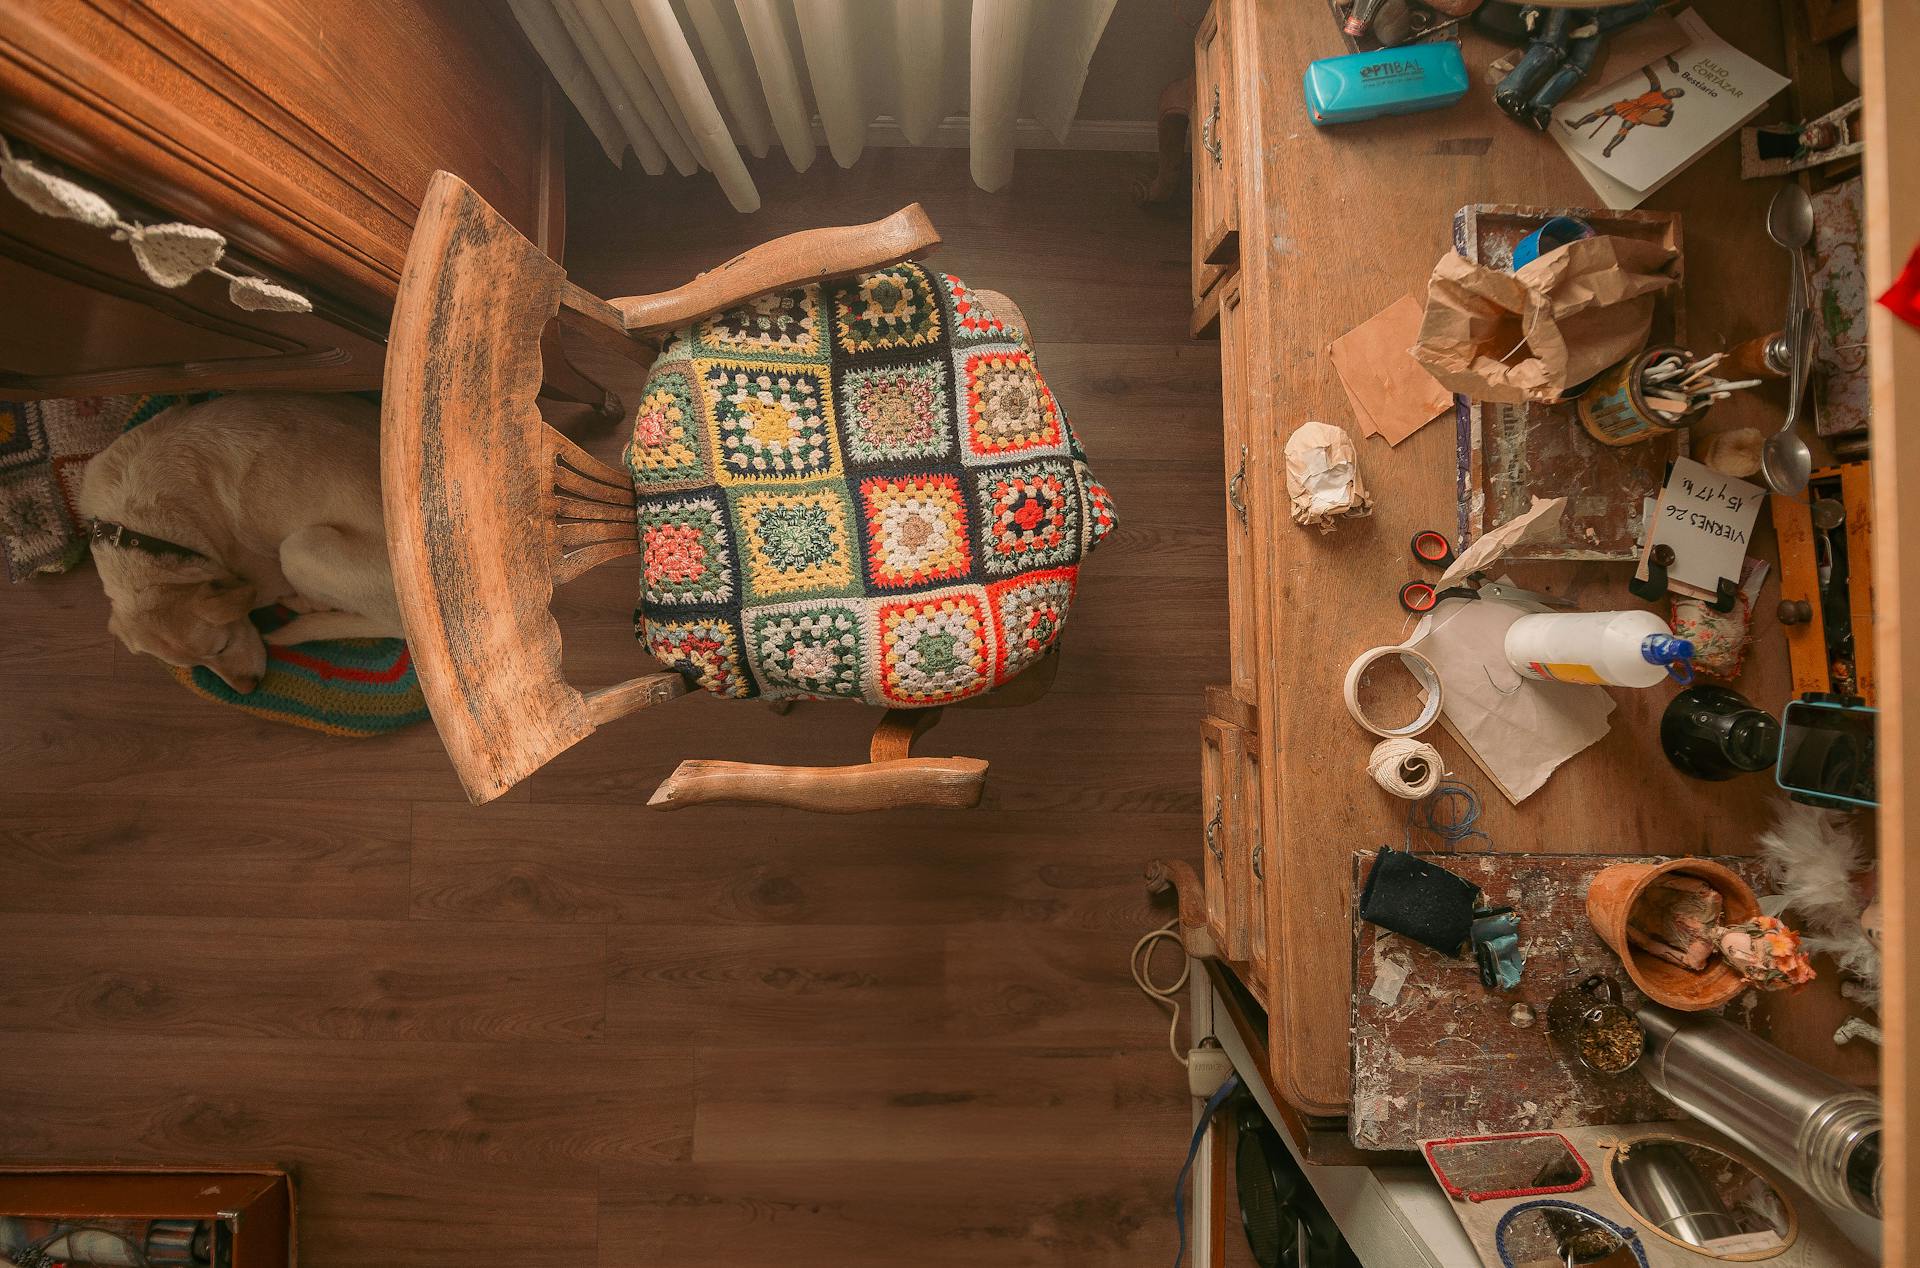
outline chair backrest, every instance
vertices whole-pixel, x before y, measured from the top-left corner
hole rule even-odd
[[[564,272],[462,181],[442,171],[430,185],[407,255],[392,321],[383,395],[382,476],[390,553],[408,642],[432,716],[466,791],[475,803],[491,800],[610,718],[686,689],[678,674],[649,674],[586,696],[561,674],[561,635],[549,609],[553,587],[607,560],[637,552],[631,486],[625,475],[592,458],[544,422],[535,404],[542,382],[541,334],[557,314],[577,328],[598,326],[646,360],[650,345],[625,333],[612,309],[566,283]]]
[[[382,409],[382,479],[390,557],[407,640],[430,712],[467,793],[476,804],[492,800],[603,723],[689,689],[678,673],[652,673],[582,694],[561,674],[561,635],[549,609],[554,588],[605,562],[639,551],[628,475],[593,458],[543,421],[536,404],[543,378],[542,335],[553,320],[568,334],[647,367],[660,349],[654,333],[778,288],[884,265],[939,242],[917,204],[874,224],[805,231],[756,248],[672,292],[604,301],[567,282],[563,271],[458,177],[439,171],[431,180],[406,256],[390,329]]]

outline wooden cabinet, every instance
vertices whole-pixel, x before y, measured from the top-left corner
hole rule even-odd
[[[1447,110],[1321,130],[1306,119],[1298,78],[1306,62],[1345,51],[1331,17],[1280,4],[1217,0],[1197,38],[1193,173],[1195,328],[1217,332],[1223,369],[1222,492],[1226,507],[1229,681],[1208,692],[1202,747],[1207,789],[1194,834],[1208,893],[1182,903],[1182,922],[1266,1005],[1271,1088],[1304,1115],[1339,1119],[1351,1100],[1353,853],[1407,840],[1407,804],[1372,783],[1365,766],[1376,738],[1346,718],[1341,691],[1345,670],[1362,651],[1407,637],[1395,588],[1416,572],[1406,544],[1417,530],[1453,525],[1458,505],[1456,430],[1443,420],[1394,445],[1358,437],[1350,403],[1325,355],[1330,342],[1424,285],[1462,205],[1491,200],[1543,207],[1592,206],[1592,189],[1551,141],[1502,117],[1483,86]],[[1775,811],[1756,784],[1691,782],[1661,758],[1656,737],[1669,692],[1620,692],[1608,736],[1561,767],[1520,805],[1503,798],[1444,729],[1427,732],[1451,771],[1479,792],[1488,849],[1585,852],[1598,840],[1649,854],[1751,852]],[[1688,326],[1729,345],[1770,329],[1784,303],[1785,269],[1763,226],[1773,186],[1736,177],[1731,142],[1678,176],[1650,201],[1690,222],[1686,261]],[[1309,418],[1353,430],[1375,514],[1326,535],[1292,524],[1284,481],[1284,443]],[[1850,1007],[1826,977],[1780,1008],[1770,1038],[1792,1054],[1855,1082],[1872,1083],[1875,1054],[1831,1039]],[[1893,417],[1876,385],[1874,605],[1883,718],[1900,707],[1888,641],[1903,599],[1890,584],[1886,451]],[[1584,610],[1646,606],[1627,591],[1627,569],[1536,561],[1517,565],[1528,587],[1575,596]],[[1760,615],[1741,689],[1776,710],[1792,695],[1786,641],[1776,620],[1778,568],[1754,609]],[[1770,65],[1784,64],[1784,33],[1774,13],[1755,18],[1742,0],[1699,0],[1706,23]],[[1779,395],[1756,391],[1715,406],[1713,428],[1775,430],[1785,414]],[[1468,29],[1464,55],[1482,67],[1502,50]],[[1884,255],[1896,265],[1914,245],[1904,229]],[[1770,530],[1755,541],[1756,556],[1778,560]],[[1903,326],[1882,337],[1911,348],[1915,333]],[[1543,983],[1527,983],[1525,999],[1544,1008]]]
[[[385,327],[417,209],[433,170],[445,167],[468,181],[530,238],[558,257],[564,215],[559,119],[546,73],[502,4],[461,0],[222,0],[11,0],[0,8],[0,129],[14,146],[107,196],[125,218],[140,222],[182,220],[216,229],[228,238],[231,263],[293,287],[314,300],[313,314],[251,314],[228,303],[224,282],[204,276],[175,291],[157,287],[138,272],[125,245],[84,226],[37,216],[0,193],[0,280],[11,300],[0,315],[0,394],[12,397],[235,386],[378,387]]]
[[[1231,268],[1238,251],[1237,185],[1235,179],[1238,147],[1234,138],[1237,115],[1229,5],[1227,0],[1214,0],[1195,35],[1195,95],[1193,119],[1193,296],[1197,308]]]

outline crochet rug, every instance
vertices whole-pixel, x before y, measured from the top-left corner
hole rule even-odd
[[[999,319],[959,279],[907,262],[844,281],[780,291],[707,319],[671,337],[649,376],[626,456],[636,491],[643,574],[636,632],[654,656],[712,693],[733,697],[847,697],[889,707],[932,707],[980,694],[1022,672],[1058,640],[1075,589],[1080,562],[1115,526],[1114,508],[1037,366],[1026,333]]]
[[[429,716],[405,642],[400,639],[366,639],[325,640],[288,647],[268,644],[266,670],[256,691],[242,696],[206,667],[165,667],[176,680],[201,697],[236,707],[256,716],[344,737],[367,738],[426,721]],[[263,634],[286,623],[295,613],[276,605],[255,610],[249,617]]]

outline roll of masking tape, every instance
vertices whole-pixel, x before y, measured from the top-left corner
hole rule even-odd
[[[1347,709],[1356,722],[1368,731],[1383,738],[1411,737],[1421,734],[1431,727],[1440,714],[1443,698],[1442,684],[1435,665],[1422,653],[1404,644],[1374,648],[1364,653],[1351,664],[1345,676],[1344,697]],[[1427,693],[1424,709],[1414,721],[1402,727],[1385,727],[1367,716],[1359,702],[1359,689],[1368,669],[1390,656],[1397,656],[1408,671]]]

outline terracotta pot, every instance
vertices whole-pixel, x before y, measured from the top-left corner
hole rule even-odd
[[[1761,912],[1753,889],[1738,875],[1723,865],[1705,859],[1681,858],[1659,863],[1613,865],[1603,870],[1591,881],[1586,898],[1588,916],[1596,931],[1621,960],[1636,988],[1655,1002],[1681,1011],[1700,1011],[1717,1008],[1731,1001],[1749,985],[1744,977],[1716,955],[1704,970],[1696,972],[1658,957],[1632,945],[1627,936],[1628,916],[1644,892],[1658,879],[1670,873],[1683,873],[1707,882],[1723,897],[1725,924],[1739,923],[1757,917]]]

